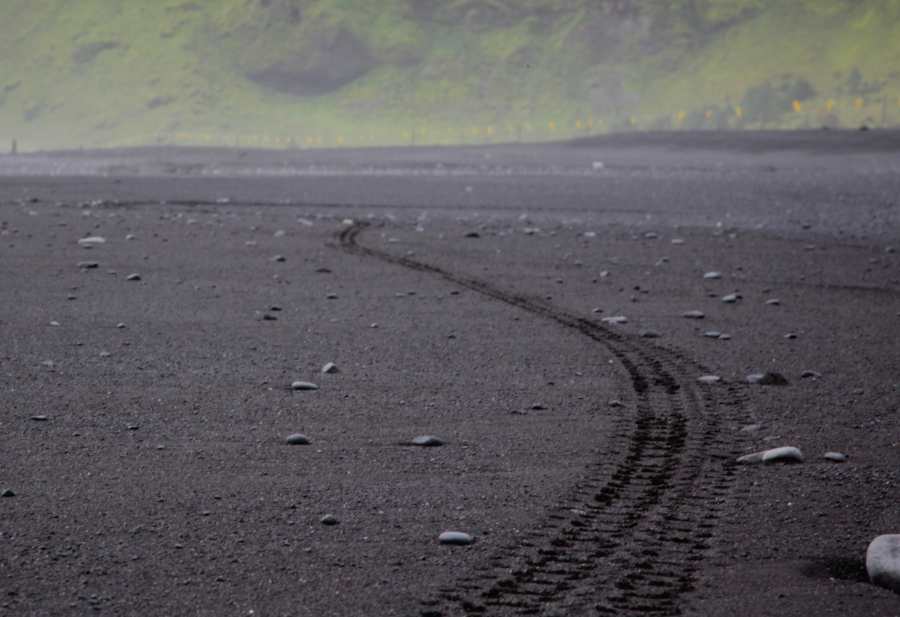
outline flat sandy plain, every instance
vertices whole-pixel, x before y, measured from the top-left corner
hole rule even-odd
[[[867,583],[863,559],[869,540],[900,528],[900,134],[871,131],[741,135],[722,134],[623,136],[562,145],[324,152],[271,152],[161,149],[0,156],[0,487],[15,494],[0,499],[0,615],[697,615],[899,615],[900,597]],[[807,460],[799,465],[736,466],[741,454],[782,445],[801,447]],[[443,530],[464,530],[476,539],[468,548],[439,545]],[[747,385],[747,374],[782,372],[786,386]],[[442,437],[443,447],[418,449],[405,443],[423,433]],[[290,391],[294,379],[316,382],[317,391]],[[285,436],[306,433],[310,445],[286,446]],[[832,449],[849,455],[844,464],[820,458]],[[723,378],[711,387],[696,382],[705,373]],[[87,249],[78,240],[91,235],[106,240]],[[320,373],[329,361],[341,371]]]

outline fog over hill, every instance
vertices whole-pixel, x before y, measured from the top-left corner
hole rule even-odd
[[[368,0],[161,0],[153,2],[130,0],[6,0],[0,7],[0,137],[3,151],[16,138],[22,149],[167,143],[283,147],[322,147],[422,143],[469,143],[556,139],[612,131],[656,129],[846,127],[900,125],[900,0]]]

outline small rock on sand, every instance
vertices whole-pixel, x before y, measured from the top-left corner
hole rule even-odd
[[[414,438],[409,442],[413,445],[421,447],[438,447],[444,445],[444,441],[437,437],[432,435],[422,435]]]
[[[765,304],[771,306],[779,306],[781,303],[780,299],[775,298],[771,298],[771,299],[766,300]]]
[[[88,247],[107,243],[106,242],[106,238],[99,236],[90,236],[78,240],[78,244],[84,247]]]
[[[703,375],[697,379],[698,382],[705,385],[712,385],[721,382],[721,377],[714,375]]]
[[[306,391],[317,390],[320,388],[315,384],[310,382],[302,381],[294,381],[291,385],[291,389],[297,391]]]
[[[140,275],[136,273],[131,273],[133,274],[129,274],[126,278],[126,281],[138,281],[142,280]]]
[[[721,302],[728,304],[733,304],[737,303],[740,297],[738,294],[729,294],[722,297]]]
[[[817,379],[822,376],[820,372],[810,370],[806,370],[801,373],[801,378],[806,379]]]
[[[336,364],[330,362],[325,364],[321,370],[322,374],[334,374],[339,372],[339,369]]]
[[[702,277],[706,280],[717,280],[722,278],[721,272],[715,271],[706,272]]]
[[[601,321],[608,324],[615,325],[622,325],[628,323],[628,318],[620,315],[621,316],[614,316],[602,318]]]
[[[285,442],[290,445],[307,445],[311,442],[306,435],[299,433],[295,433],[287,436]]]
[[[440,544],[447,545],[463,546],[470,545],[474,542],[474,538],[470,535],[466,533],[457,531],[445,531],[440,534],[438,539]]]
[[[701,311],[697,310],[690,310],[692,311],[687,311],[681,314],[684,318],[693,319],[701,319],[705,318],[705,314]]]
[[[330,514],[326,514],[320,518],[320,523],[326,526],[333,526],[339,524],[339,520],[334,515]]]
[[[763,463],[767,464],[774,463],[800,463],[804,461],[803,453],[797,448],[792,446],[785,446],[758,452],[742,456],[737,459],[737,462],[743,464],[750,464]]]
[[[874,584],[891,590],[900,594],[900,534],[880,535],[869,544],[866,554],[866,568],[870,581]]]
[[[0,497],[13,497],[17,494],[12,490],[7,488],[8,489],[3,489],[0,493]]]
[[[81,269],[95,269],[99,268],[99,262],[93,261],[78,261],[77,266]]]
[[[659,338],[660,334],[653,330],[643,330],[639,332],[639,337],[651,339],[654,338]]]
[[[759,373],[751,374],[746,377],[746,382],[749,384],[771,386],[781,386],[788,385],[788,381],[782,374],[775,372],[767,372],[763,373]]]
[[[847,461],[848,457],[846,454],[838,452],[827,452],[823,455],[823,459],[833,462],[838,463],[842,463]]]

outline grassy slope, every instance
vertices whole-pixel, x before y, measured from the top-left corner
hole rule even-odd
[[[416,22],[403,0],[364,3],[351,0],[318,0],[308,4],[303,20],[313,29],[336,24],[359,34],[383,63],[371,73],[330,95],[300,98],[267,90],[246,79],[239,71],[242,63],[272,59],[303,47],[306,31],[292,31],[282,23],[262,24],[253,3],[242,0],[78,0],[3,0],[0,17],[0,141],[18,137],[26,148],[151,143],[161,139],[181,143],[219,143],[267,146],[476,141],[523,138],[556,138],[593,129],[684,125],[684,118],[711,109],[736,109],[749,88],[788,73],[811,82],[817,94],[774,123],[783,127],[821,124],[829,98],[832,111],[844,125],[881,121],[883,104],[889,120],[900,124],[900,0],[799,0],[792,2],[755,1],[763,7],[757,15],[712,33],[683,32],[690,44],[677,44],[655,54],[624,53],[604,68],[621,77],[632,96],[620,114],[592,108],[587,89],[594,66],[576,35],[587,16],[584,2],[540,0],[516,3],[556,9],[553,20],[542,22],[521,14],[493,28],[476,32],[460,25]],[[841,91],[854,67],[869,81],[889,82],[876,96]],[[705,0],[709,15],[728,17],[753,0]],[[408,53],[418,56],[414,63],[393,60]],[[452,9],[466,2],[442,3]]]

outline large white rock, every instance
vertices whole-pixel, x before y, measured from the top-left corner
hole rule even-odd
[[[866,555],[866,567],[870,581],[874,584],[891,590],[900,594],[900,533],[891,535],[882,535],[877,537],[869,544]]]
[[[790,446],[785,446],[749,454],[738,458],[737,462],[743,464],[770,463],[800,463],[804,461],[803,453],[797,448]]]

